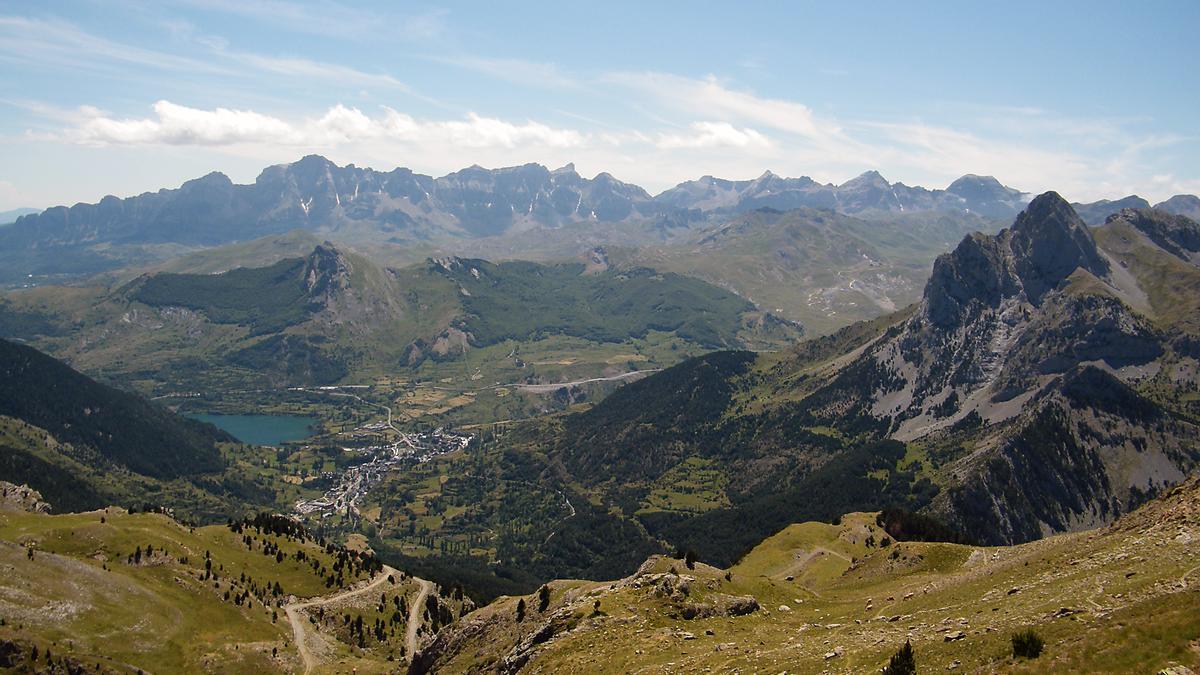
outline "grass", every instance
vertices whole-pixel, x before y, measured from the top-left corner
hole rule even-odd
[[[1200,595],[1195,592],[1197,580],[1181,586],[1180,578],[1195,567],[1193,545],[1178,533],[1200,529],[1196,483],[1189,492],[1169,498],[1169,508],[1158,504],[1105,530],[1056,536],[1021,546],[989,548],[907,541],[880,548],[873,514],[847,514],[838,525],[811,523],[792,525],[762,543],[725,574],[701,563],[691,572],[680,561],[662,557],[643,570],[652,573],[674,571],[697,578],[685,600],[673,600],[649,585],[576,582],[556,587],[554,607],[589,609],[594,599],[600,599],[605,616],[580,618],[577,630],[557,633],[526,667],[547,672],[718,671],[877,672],[907,640],[913,644],[918,673],[945,670],[954,663],[964,672],[1152,672],[1176,663],[1194,668],[1200,661]],[[500,657],[526,633],[499,620],[511,610],[511,598],[475,614],[497,622],[482,641],[468,642],[459,653],[441,662],[451,669],[477,662]],[[671,616],[676,602],[701,601],[715,593],[754,595],[763,609],[747,616],[684,620]],[[1032,628],[1046,641],[1038,659],[1013,659],[1011,635]],[[842,655],[825,659],[835,647],[843,647]]]
[[[222,525],[191,529],[159,514],[128,514],[120,509],[58,516],[0,513],[0,558],[8,570],[2,585],[11,591],[0,603],[0,615],[6,620],[0,636],[29,639],[88,662],[96,660],[122,670],[135,667],[150,671],[217,670],[228,672],[257,672],[280,669],[288,662],[270,657],[272,647],[283,651],[285,659],[291,655],[290,634],[282,610],[252,601],[253,608],[224,600],[224,591],[241,589],[241,574],[260,584],[279,582],[285,593],[304,597],[329,592],[321,579],[309,566],[289,557],[277,564],[275,557],[248,550],[234,533]],[[303,544],[271,536],[287,556],[301,549],[327,567],[332,561],[316,543]],[[161,552],[141,565],[128,564],[127,557],[148,545]],[[205,582],[201,577],[207,551],[219,580]],[[26,556],[27,545],[36,550],[32,559]]]

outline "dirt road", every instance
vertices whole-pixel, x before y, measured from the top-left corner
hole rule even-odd
[[[409,604],[409,615],[406,627],[406,654],[411,661],[419,647],[417,632],[421,622],[423,608],[429,594],[433,589],[433,585],[428,581],[414,577],[413,580],[420,584],[420,589],[415,600]]]
[[[321,662],[310,650],[307,642],[308,622],[301,610],[327,605],[373,591],[388,581],[389,576],[399,579],[401,573],[386,564],[380,573],[367,585],[329,595],[293,603],[286,606],[285,611],[292,628],[294,639],[304,664],[304,671],[306,675],[313,672]],[[420,580],[424,589],[427,582]]]

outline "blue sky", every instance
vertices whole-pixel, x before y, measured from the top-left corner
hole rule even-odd
[[[1155,201],[1180,192],[1200,193],[1200,40],[1200,2],[1121,3],[852,3],[679,3],[363,3],[221,0],[15,2],[0,7],[0,209],[88,201],[168,187],[215,169],[249,183],[263,167],[318,152],[336,161],[387,170],[400,165],[437,176],[472,164],[492,167],[537,162],[553,167],[572,161],[585,176],[605,171],[655,192],[703,174],[749,179],[765,171],[839,183],[871,168],[906,184],[942,187],[962,173],[991,174],[1022,191],[1058,190],[1070,199],[1087,200],[1137,193]]]

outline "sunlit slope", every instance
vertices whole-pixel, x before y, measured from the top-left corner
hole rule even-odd
[[[653,558],[631,577],[615,582],[552,582],[548,608],[539,612],[539,594],[525,595],[526,615],[517,622],[517,598],[502,599],[445,631],[424,654],[423,664],[450,671],[507,672],[519,662],[530,672],[684,672],[746,670],[765,672],[876,672],[907,639],[915,647],[918,671],[1152,672],[1176,663],[1195,667],[1200,659],[1194,643],[1200,636],[1200,582],[1196,553],[1200,542],[1200,483],[1194,480],[1103,530],[1057,536],[1029,544],[994,548],[891,540],[872,514],[849,514],[836,525],[809,523],[794,525],[763,542],[728,571],[670,558]],[[1012,658],[1011,634],[1031,627],[1047,642],[1043,655],[1034,661]]]

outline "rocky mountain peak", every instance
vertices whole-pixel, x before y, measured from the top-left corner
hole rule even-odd
[[[231,188],[234,184],[225,174],[215,171],[198,178],[186,181],[182,184],[181,189],[210,188],[214,187],[221,188]]]
[[[972,174],[965,174],[951,183],[945,190],[950,193],[968,199],[972,199],[991,196],[998,192],[1003,193],[1009,191],[997,179],[991,176],[984,176]]]
[[[1020,278],[1028,300],[1037,306],[1046,292],[1056,287],[1078,268],[1083,268],[1101,278],[1109,273],[1109,263],[1100,253],[1089,229],[1068,202],[1054,191],[1037,196],[1017,218],[1009,233],[1015,271]]]
[[[974,301],[989,307],[998,307],[1005,298],[1015,297],[1023,292],[1025,300],[1035,306],[1040,305],[1043,296],[1081,267],[1101,278],[1109,273],[1108,262],[1099,251],[1091,232],[1067,202],[1055,192],[1047,192],[1033,200],[1016,219],[1012,227],[995,236],[976,233],[965,238],[954,251],[937,259],[925,290],[925,314],[934,325],[944,328],[958,325],[965,320],[967,308]]]
[[[941,255],[935,261],[932,273],[924,292],[925,314],[931,323],[940,328],[948,328],[963,323],[969,305],[973,302],[980,302],[987,306],[997,307],[1003,298],[1015,295],[1018,291],[1017,281],[1009,266],[1009,260],[998,238],[978,233],[965,237],[953,252]]]
[[[872,187],[886,190],[891,188],[891,184],[877,171],[873,170],[869,170],[850,180],[842,184],[839,188],[861,188]]]
[[[313,252],[307,256],[304,275],[305,283],[310,295],[315,296],[327,294],[337,289],[342,289],[350,287],[350,277],[353,271],[350,262],[345,255],[331,242],[327,241],[314,248]]]

